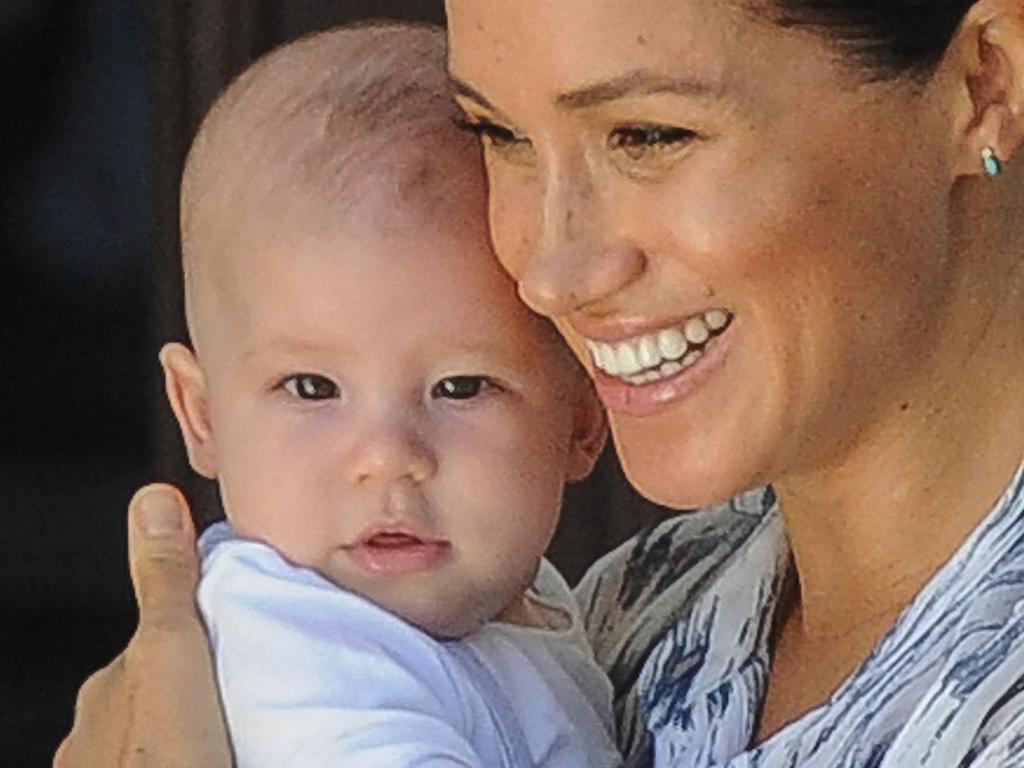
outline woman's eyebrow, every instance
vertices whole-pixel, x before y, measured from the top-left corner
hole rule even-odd
[[[706,80],[690,77],[673,76],[642,69],[632,71],[611,79],[587,85],[556,96],[554,102],[556,106],[569,110],[583,109],[625,98],[664,94],[704,98],[721,96],[723,91],[721,86]],[[467,83],[452,75],[451,81],[458,95],[470,99],[492,112],[501,113],[484,95]]]
[[[690,97],[707,97],[720,95],[722,90],[719,85],[697,78],[673,76],[642,69],[632,71],[617,77],[585,86],[557,96],[555,100],[556,105],[570,110],[583,109],[629,97],[668,94]]]

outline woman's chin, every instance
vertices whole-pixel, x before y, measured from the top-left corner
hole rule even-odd
[[[613,438],[625,476],[638,492],[652,502],[675,510],[690,510],[704,508],[728,501],[737,495],[759,484],[744,467],[739,451],[729,452],[709,450],[707,445],[690,445],[684,440],[674,444],[667,441],[651,441],[640,435],[632,435],[630,429],[613,429]]]

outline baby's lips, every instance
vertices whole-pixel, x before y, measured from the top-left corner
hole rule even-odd
[[[355,544],[344,548],[351,559],[366,572],[378,575],[391,574],[395,575],[431,571],[445,564],[451,558],[451,545],[448,541],[426,538],[404,531],[382,528],[370,531]]]
[[[423,526],[404,521],[398,522],[376,523],[365,529],[357,538],[352,546],[396,547],[429,545],[434,546],[449,546],[449,542],[435,536]]]
[[[390,548],[421,545],[425,543],[420,537],[399,532],[381,532],[374,535],[362,543],[367,546]]]

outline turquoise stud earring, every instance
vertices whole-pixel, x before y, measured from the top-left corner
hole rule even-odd
[[[1000,175],[1003,170],[1003,165],[991,147],[987,146],[981,150],[984,172],[990,178],[994,178]]]

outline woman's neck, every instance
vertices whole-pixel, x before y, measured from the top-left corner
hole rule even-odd
[[[978,330],[969,360],[933,377],[895,409],[886,423],[878,425],[837,461],[800,476],[785,477],[775,484],[791,541],[800,582],[801,630],[808,639],[840,636],[877,623],[877,617],[892,617],[907,605],[995,505],[1024,457],[1024,283],[1018,268],[996,306],[975,310]]]

